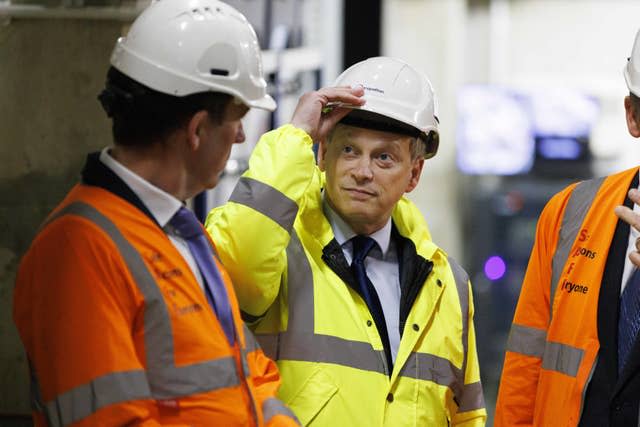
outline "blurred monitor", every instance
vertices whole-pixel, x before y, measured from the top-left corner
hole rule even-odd
[[[587,147],[586,141],[581,141],[580,139],[568,137],[540,137],[537,141],[537,155],[549,160],[570,160],[579,159],[583,154]]]
[[[588,172],[591,157],[589,147],[589,135],[600,111],[597,99],[574,90],[546,88],[526,91],[491,85],[470,85],[463,88],[458,96],[459,119],[457,131],[457,162],[461,171],[468,174],[501,175],[519,175],[532,171],[553,174],[581,170]]]
[[[517,93],[503,87],[484,85],[471,85],[463,87],[458,97],[459,118],[457,130],[457,164],[461,171],[468,174],[501,175],[510,175],[526,173],[532,168],[535,146],[530,115]]]
[[[577,138],[588,138],[592,127],[598,117],[600,111],[599,104],[596,98],[571,89],[557,89],[541,89],[531,90],[523,94],[529,109],[533,127],[533,131],[538,137]]]

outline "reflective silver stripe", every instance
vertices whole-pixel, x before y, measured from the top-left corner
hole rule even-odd
[[[456,396],[460,406],[459,411],[466,411],[484,408],[484,401],[483,390],[480,382],[465,384],[465,375],[467,367],[468,355],[469,308],[469,277],[462,267],[452,258],[448,257],[449,264],[452,270],[456,284],[461,310],[463,359],[462,368],[457,371],[458,375],[457,382],[462,387],[458,386],[458,390],[452,388]]]
[[[386,367],[382,361],[385,356],[383,350],[374,350],[369,342],[365,342],[348,340],[334,336],[293,332],[287,332],[279,334],[257,335],[259,342],[267,344],[263,347],[273,347],[273,341],[279,340],[280,351],[277,355],[277,360],[285,360],[304,361],[335,364],[350,367],[361,370],[371,371],[386,374]]]
[[[313,273],[305,252],[303,247],[296,233],[292,232],[290,242],[286,249],[287,261],[288,306],[289,311],[287,328],[288,331],[305,332],[311,334],[315,334],[314,301],[314,291]]]
[[[279,343],[280,333],[270,333],[264,334],[256,333],[255,336],[259,343],[265,355],[270,358],[274,360],[279,360]],[[283,334],[287,332],[283,332]]]
[[[458,398],[462,395],[463,383],[460,382],[461,374],[461,370],[454,365],[448,359],[430,354],[412,352],[408,358],[399,375],[401,376],[433,382],[440,385],[448,387],[453,391],[455,396]]]
[[[605,178],[600,178],[581,182],[573,189],[563,215],[557,246],[552,261],[552,273],[550,293],[550,302],[549,323],[553,314],[553,304],[554,298],[560,277],[566,264],[578,233],[595,196],[602,184]]]
[[[264,424],[267,424],[274,416],[279,415],[283,415],[288,417],[300,423],[294,413],[287,407],[277,398],[269,398],[264,400],[262,406],[264,420]]]
[[[464,412],[476,410],[483,409],[485,408],[485,404],[483,392],[482,385],[480,381],[468,384],[465,384],[462,391],[462,395],[459,402],[459,412]]]
[[[278,190],[264,183],[248,177],[241,177],[231,195],[229,201],[245,205],[265,215],[277,223],[283,228],[289,232],[291,232],[298,211],[298,207],[296,203]]]
[[[459,411],[464,412],[485,408],[482,386],[480,381],[474,383],[466,384],[463,381],[462,370],[458,368],[450,361],[445,358],[426,353],[419,353],[415,352],[411,353],[400,373],[400,376],[433,382],[439,385],[449,387],[453,392],[456,400],[459,404]]]
[[[143,295],[145,303],[144,318],[144,332],[147,378],[153,399],[168,399],[195,394],[232,386],[239,384],[233,357],[228,357],[177,367],[175,365],[172,326],[164,298],[154,278],[147,268],[140,254],[124,236],[113,222],[93,207],[84,203],[76,202],[67,206],[50,218],[49,223],[65,215],[76,215],[89,220],[105,232],[114,243],[140,291]]]
[[[243,324],[244,335],[245,341],[245,347],[244,349],[247,353],[255,351],[259,349],[260,349],[260,345],[256,339],[253,333],[246,325],[247,324]]]
[[[544,369],[556,371],[572,377],[576,377],[584,352],[582,349],[576,348],[563,344],[547,341],[542,363],[542,368]]]
[[[168,399],[211,391],[216,389],[232,387],[240,384],[236,371],[236,365],[233,357],[225,357],[193,364],[178,367],[174,366],[165,367],[162,369],[157,369],[152,372],[147,369],[147,371],[150,383],[156,384],[156,389],[152,389],[153,396],[157,399]],[[151,378],[152,374],[156,378]]]
[[[453,258],[449,256],[448,261],[455,280],[461,310],[462,330],[462,337],[463,357],[462,370],[463,376],[466,369],[468,345],[469,302],[468,281],[468,275],[462,268]]]
[[[257,350],[262,349],[259,344],[254,335],[244,323],[243,324],[245,342],[245,346],[242,350],[242,366],[246,376],[250,376],[250,369],[247,358],[249,353],[253,352]]]
[[[53,400],[46,403],[47,413],[52,427],[66,426],[78,421],[94,413],[103,407],[117,403],[139,399],[149,399],[151,395],[145,372],[141,369],[123,372],[116,372],[96,378],[88,383],[70,390],[59,395]]]
[[[513,323],[510,332],[506,348],[507,351],[519,353],[528,356],[542,358],[544,354],[547,331],[545,330],[529,327]]]

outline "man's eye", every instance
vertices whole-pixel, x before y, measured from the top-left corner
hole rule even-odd
[[[351,153],[353,152],[353,148],[350,146],[346,146],[343,148],[343,152],[349,154],[347,153]]]
[[[391,160],[391,156],[390,155],[386,153],[383,153],[378,157],[383,161]]]

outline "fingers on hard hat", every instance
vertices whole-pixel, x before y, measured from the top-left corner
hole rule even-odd
[[[325,97],[328,102],[333,104],[337,103],[345,105],[359,106],[363,105],[365,101],[362,97],[364,93],[360,91],[349,88],[340,88],[332,87],[330,88],[324,88],[319,91],[320,94]]]
[[[349,91],[354,90],[363,91],[365,87],[361,84],[354,84],[350,85],[344,85],[330,86],[326,88],[343,89]]]

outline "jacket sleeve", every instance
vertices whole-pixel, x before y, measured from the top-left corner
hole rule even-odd
[[[96,227],[77,217],[66,216],[56,220],[40,234],[23,260],[19,269],[15,288],[13,313],[15,322],[30,361],[32,378],[32,401],[36,425],[85,426],[159,425],[155,402],[150,397],[149,385],[132,339],[132,326],[137,320],[137,310],[129,289],[115,248],[109,246],[111,242],[96,236],[100,232]]]
[[[571,186],[556,195],[548,202],[539,218],[534,245],[532,250],[516,310],[507,345],[497,400],[494,425],[498,427],[505,426],[533,426],[535,405],[540,371],[550,316],[550,294],[552,275],[552,260],[558,237],[562,214],[574,186]]]
[[[277,398],[277,392],[281,383],[279,372],[276,363],[264,354],[257,341],[249,329],[245,326],[244,330],[246,359],[251,375],[251,379],[257,403],[262,413],[263,422],[266,427],[292,427],[300,425],[296,417],[290,409],[284,405],[284,403]]]
[[[474,308],[472,292],[470,282],[468,282],[468,292],[469,297],[468,320],[469,327],[467,341],[467,359],[466,368],[464,374],[464,382],[462,396],[459,405],[458,411],[454,416],[452,422],[452,426],[469,427],[481,427],[485,425],[487,416],[482,386],[480,378],[480,373],[476,345],[476,341],[474,323]]]
[[[262,136],[251,156],[248,170],[244,173],[226,204],[211,211],[206,219],[206,227],[217,247],[221,261],[231,276],[242,311],[250,316],[259,317],[265,313],[278,295],[281,279],[286,267],[286,252],[295,219],[303,201],[304,195],[312,180],[318,173],[312,149],[312,140],[305,132],[290,125],[286,125]]]

